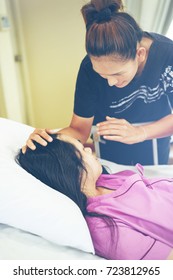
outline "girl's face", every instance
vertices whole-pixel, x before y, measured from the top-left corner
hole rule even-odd
[[[82,157],[83,162],[90,178],[92,178],[93,182],[97,182],[96,181],[101,174],[102,172],[102,167],[99,161],[95,155],[92,152],[91,148],[87,147],[84,147],[82,143],[76,139],[70,136],[63,134],[59,134],[57,138],[63,141],[68,142],[75,146],[76,148],[80,153]]]
[[[108,81],[109,86],[115,86],[119,88],[122,88],[128,85],[133,79],[137,73],[138,71],[139,66],[138,57],[136,56],[135,60],[130,60],[126,61],[116,60],[111,56],[107,56],[95,57],[91,56],[90,58],[92,63],[93,69],[96,72],[102,77]]]

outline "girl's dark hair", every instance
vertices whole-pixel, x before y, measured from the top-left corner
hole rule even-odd
[[[88,55],[100,57],[101,56],[113,55],[117,58],[126,60],[130,59],[134,59],[136,55],[137,43],[141,41],[143,34],[142,30],[137,23],[134,18],[127,13],[123,11],[123,5],[121,0],[91,0],[88,4],[84,5],[81,10],[86,26],[86,50]]]
[[[39,144],[35,142],[36,148],[34,151],[28,148],[25,154],[23,154],[21,149],[16,157],[16,162],[24,169],[38,179],[47,185],[56,190],[62,193],[70,198],[77,204],[84,216],[99,217],[104,220],[106,224],[110,227],[110,238],[114,239],[114,232],[113,228],[117,226],[110,217],[96,213],[87,212],[86,205],[87,199],[85,195],[81,191],[81,185],[83,182],[82,178],[84,173],[85,173],[87,177],[87,171],[83,162],[82,157],[78,149],[72,144],[59,139],[55,138],[52,142],[48,143],[46,147]],[[111,249],[112,251],[112,247],[108,246],[108,256]],[[108,244],[112,244],[107,241]],[[116,248],[116,241],[115,246]]]
[[[56,190],[71,198],[79,207],[84,215],[86,211],[86,197],[81,191],[81,183],[82,173],[86,171],[82,161],[81,155],[74,145],[58,139],[55,139],[45,147],[37,143],[33,143],[36,145],[36,150],[27,149],[25,154],[20,150],[16,158],[17,163],[24,169],[38,179],[47,185]]]

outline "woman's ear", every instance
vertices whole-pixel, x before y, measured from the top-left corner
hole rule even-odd
[[[139,47],[137,50],[136,55],[139,63],[140,62],[144,62],[146,58],[147,52],[147,51],[145,47]]]

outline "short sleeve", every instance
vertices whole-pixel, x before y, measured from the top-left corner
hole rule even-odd
[[[172,65],[169,65],[165,70],[163,77],[164,82],[164,86],[165,86],[167,90],[167,94],[171,105],[171,108],[173,108],[173,62],[172,60]],[[172,50],[173,52],[173,47]]]
[[[161,79],[163,86],[164,91],[166,92],[172,109],[173,107],[173,42],[172,40],[171,44],[167,44],[167,48],[165,54],[165,55],[167,59],[164,69],[161,76]]]
[[[93,71],[91,63],[88,57],[86,57],[82,62],[79,70],[77,79],[75,92],[74,107],[74,113],[79,116],[89,118],[89,117],[93,117],[95,115],[96,105],[96,101],[97,95],[96,97],[97,91],[96,86],[95,86],[97,82],[97,74]]]

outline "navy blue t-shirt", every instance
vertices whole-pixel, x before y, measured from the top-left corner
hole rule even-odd
[[[153,39],[145,66],[141,75],[135,78],[126,86],[122,88],[112,87],[109,86],[107,80],[103,78],[93,70],[91,62],[88,56],[83,59],[79,71],[76,86],[74,106],[74,113],[79,116],[88,118],[94,116],[94,124],[104,121],[106,116],[124,119],[133,124],[157,121],[172,112],[173,98],[173,41],[161,35],[153,33],[145,33]],[[140,143],[129,145],[103,139],[106,144],[100,143],[100,147],[101,157],[108,160],[121,164],[134,165],[139,162],[144,165],[153,165],[152,141],[148,140]],[[169,155],[170,137],[158,139],[158,146],[159,164],[167,164]]]

